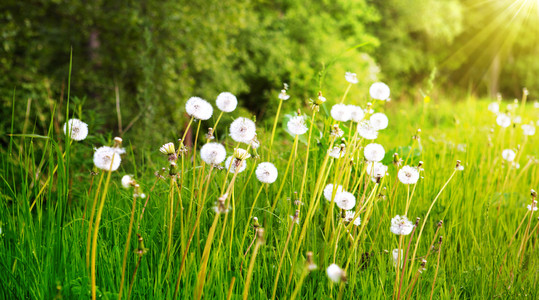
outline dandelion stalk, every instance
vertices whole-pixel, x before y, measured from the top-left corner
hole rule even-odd
[[[292,222],[285,242],[282,253],[280,258],[278,267],[274,282],[271,299],[275,299],[278,284],[279,280],[279,277],[282,265],[288,245],[293,231],[294,226],[299,217],[299,209],[298,211],[297,209],[295,214],[292,218]]]
[[[102,213],[106,198],[110,181],[112,171],[109,170],[107,176],[102,196],[99,207],[97,213],[95,223],[94,235],[93,236],[91,252],[91,287],[92,299],[95,300],[96,298],[96,267],[97,245],[97,241],[99,229]],[[114,154],[112,159],[114,159]]]
[[[295,139],[294,140],[292,149],[293,149],[290,154],[290,155],[285,172],[282,178],[281,184],[277,193],[275,197],[274,202],[270,210],[270,213],[274,211],[284,186],[288,179],[287,177],[290,166],[297,148],[298,141],[299,135],[296,135]]]
[[[123,289],[125,277],[125,271],[127,260],[127,255],[129,251],[130,242],[132,231],[132,230],[134,219],[136,204],[137,197],[133,195],[133,201],[130,220],[126,242],[124,250],[124,254],[122,262],[122,273],[121,277],[120,288],[118,296],[118,299],[121,300]]]
[[[430,299],[432,300],[433,297],[434,289],[438,273],[440,261],[442,240],[442,237],[440,237],[439,242],[438,254],[437,259],[437,263],[435,273],[431,290]]]
[[[99,194],[101,186],[104,176],[104,172],[101,172],[101,174],[96,191],[95,197],[93,202],[92,205],[90,216],[88,220],[89,223],[88,232],[87,238],[86,265],[88,269],[90,265],[90,254],[91,244],[92,228],[92,224],[95,213],[96,208],[98,201]]]
[[[260,248],[260,247],[263,243],[263,235],[264,231],[262,227],[257,230],[257,242],[256,242],[250,262],[246,278],[246,280],[243,292],[243,300],[247,300],[248,298],[248,294],[253,272],[256,257]]]
[[[270,159],[272,151],[272,147],[274,139],[276,129],[279,118],[280,113],[283,101],[284,100],[280,99],[277,111],[274,122],[272,130],[268,155],[268,160]]]

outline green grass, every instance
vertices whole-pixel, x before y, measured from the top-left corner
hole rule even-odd
[[[267,160],[273,120],[258,124],[259,158],[247,158],[247,170],[238,174],[230,194],[230,211],[217,216],[212,208],[234,175],[214,168],[211,179],[205,178],[209,168],[203,165],[198,152],[194,164],[192,148],[178,159],[177,187],[171,183],[167,158],[158,151],[160,145],[131,145],[124,139],[127,150],[119,170],[112,173],[97,239],[97,296],[103,299],[118,299],[124,250],[130,220],[133,191],[121,188],[120,180],[123,175],[132,174],[150,200],[141,219],[142,207],[147,199],[137,198],[122,298],[126,297],[139,256],[134,251],[139,248],[136,234],[140,234],[148,251],[141,258],[130,295],[131,299],[172,299],[178,283],[178,299],[194,299],[199,286],[205,299],[226,299],[231,290],[231,299],[240,299],[246,290],[250,299],[270,299],[281,259],[276,298],[288,300],[296,289],[300,299],[396,298],[398,286],[395,282],[399,270],[393,266],[391,251],[399,246],[399,237],[389,231],[391,217],[404,214],[408,187],[395,180],[399,168],[391,163],[395,151],[412,166],[424,161],[422,176],[415,188],[407,216],[412,221],[421,218],[412,239],[409,256],[418,241],[416,261],[407,261],[400,299],[405,298],[420,265],[418,258],[426,255],[432,242],[436,245],[427,260],[426,269],[419,277],[412,292],[412,298],[429,298],[432,290],[435,299],[462,298],[538,298],[538,251],[537,211],[516,231],[522,219],[530,216],[525,206],[531,203],[530,189],[539,187],[537,136],[525,139],[519,124],[503,129],[495,124],[495,115],[487,110],[488,101],[471,98],[460,101],[441,100],[426,104],[401,102],[375,103],[375,110],[388,114],[390,123],[375,142],[384,145],[389,173],[373,193],[374,183],[363,174],[363,153],[359,151],[351,164],[329,158],[325,174],[321,172],[331,140],[328,129],[334,122],[329,117],[330,103],[324,103],[316,117],[309,148],[307,172],[303,177],[309,132],[302,136],[287,176],[283,177],[292,150],[293,138],[278,125],[271,160],[280,172],[277,181],[262,188],[253,172],[257,164]],[[88,221],[93,200],[103,193],[104,187],[97,188],[101,174],[93,175],[92,147],[112,143],[111,138],[91,135],[82,142],[71,142],[57,129],[59,120],[52,120],[48,133],[34,132],[11,136],[9,145],[4,145],[0,152],[0,295],[5,299],[88,299],[91,294],[90,272],[86,264]],[[361,209],[362,225],[344,227],[339,220],[340,211],[316,191],[342,176],[343,181],[349,176],[347,191],[357,185],[355,209]],[[333,262],[343,268],[348,264],[346,283],[331,283],[325,269]],[[501,150],[521,146],[518,156],[520,169],[511,169],[501,156]],[[249,212],[259,189],[260,194],[253,212],[264,229],[263,241],[256,239]],[[226,134],[224,127],[218,127],[218,141],[224,143],[230,156],[235,144]],[[523,121],[538,120],[539,110],[528,104],[522,114]],[[183,256],[198,214],[200,219],[186,256],[179,282],[177,280]],[[307,251],[313,251],[317,271],[304,271]],[[174,207],[171,251],[167,254],[171,199]],[[457,160],[461,160],[465,168],[449,181]],[[297,110],[284,102],[280,122],[285,114]],[[299,209],[299,223],[292,228],[291,216]],[[293,205],[301,193],[301,182],[305,183],[300,206]],[[201,126],[201,133],[218,118],[214,117]],[[528,241],[520,251],[529,219]],[[411,138],[421,127],[420,142]],[[205,273],[203,252],[209,246]],[[427,220],[426,215],[432,202],[440,192]],[[213,243],[206,243],[213,224]],[[409,234],[402,242],[406,253]],[[284,187],[279,198],[275,199],[282,182]],[[305,107],[304,111],[309,119],[313,112]],[[198,148],[206,140],[200,133]],[[439,220],[444,224],[435,236]],[[418,231],[425,224],[419,243]],[[443,236],[441,247],[436,236]],[[249,233],[242,244],[243,232]],[[231,121],[226,113],[222,121]],[[154,174],[165,167],[158,178]]]

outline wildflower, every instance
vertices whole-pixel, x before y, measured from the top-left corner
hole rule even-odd
[[[537,201],[535,200],[533,200],[532,204],[528,205],[527,204],[527,208],[528,210],[534,212],[532,211],[537,211],[538,209],[537,205]]]
[[[305,118],[302,116],[293,116],[287,123],[287,125],[288,131],[294,135],[300,135],[305,134],[308,130],[308,129],[305,123]]]
[[[344,220],[345,222],[349,223],[353,221],[353,224],[357,226],[359,226],[361,223],[361,219],[358,214],[357,218],[356,216],[356,212],[351,210],[347,210],[345,213]]]
[[[529,123],[531,124],[525,124],[521,126],[522,130],[523,130],[523,134],[528,136],[532,136],[534,135],[536,130],[535,129],[535,125],[534,127],[533,122]]]
[[[399,259],[399,249],[393,249],[392,253],[393,263],[393,264],[396,269]],[[403,251],[401,248],[400,253],[400,268],[402,268],[404,262],[402,258],[403,258]]]
[[[85,139],[87,137],[88,133],[88,125],[80,120],[78,119],[71,119],[66,123],[64,124],[63,128],[64,134],[70,133],[71,140],[72,139],[76,141],[81,141]]]
[[[509,162],[511,162],[515,159],[516,155],[515,151],[511,149],[506,149],[502,151],[502,158]]]
[[[190,97],[187,101],[185,106],[187,114],[199,120],[208,120],[212,116],[213,112],[213,108],[210,103],[203,99],[199,97]]]
[[[223,92],[218,95],[216,100],[216,104],[219,109],[224,112],[231,112],[235,110],[237,106],[238,102],[236,96],[229,92]]]
[[[325,97],[323,96],[321,92],[319,92],[319,95],[317,99],[318,99],[316,104],[319,105],[325,103],[327,101]]]
[[[371,85],[369,92],[370,94],[373,99],[382,100],[384,101],[389,99],[390,94],[390,90],[388,86],[385,83],[381,82],[376,82]]]
[[[170,155],[175,153],[175,147],[173,143],[167,143],[160,147],[160,152],[166,155]]]
[[[493,102],[488,105],[488,110],[496,114],[499,113],[499,103],[497,102]]]
[[[372,143],[365,146],[364,150],[364,154],[367,161],[375,162],[379,162],[383,159],[385,155],[385,151],[382,145],[374,143]]]
[[[376,129],[369,120],[365,120],[359,123],[358,124],[357,129],[360,136],[368,140],[373,140],[377,138],[378,136],[378,132]]]
[[[343,136],[344,132],[342,129],[340,129],[338,124],[334,124],[331,130],[331,134],[330,135],[334,137],[339,137]]]
[[[516,124],[520,124],[522,121],[522,117],[520,116],[516,116],[513,118],[513,122]]]
[[[414,227],[414,224],[410,221],[408,220],[406,216],[402,216],[396,215],[391,221],[391,226],[390,228],[391,232],[397,235],[407,235],[411,233]]]
[[[337,121],[345,122],[349,121],[351,117],[351,113],[347,105],[343,104],[335,104],[331,109],[330,113],[333,119]]]
[[[326,271],[328,276],[332,282],[337,283],[341,281],[341,280],[346,281],[346,275],[343,269],[341,269],[338,265],[334,264],[331,264],[327,269]]]
[[[378,162],[372,161],[374,162],[368,162],[366,166],[366,172],[376,183],[377,179],[384,177],[387,172],[388,168],[388,167],[379,162]]]
[[[309,251],[306,255],[306,267],[308,271],[312,271],[317,269],[317,265],[314,263],[313,256],[313,252]]]
[[[345,210],[349,210],[353,208],[355,206],[356,202],[355,196],[352,193],[344,191],[335,195],[335,202],[338,207]]]
[[[230,172],[235,173],[240,173],[244,171],[246,167],[246,161],[237,158],[233,156],[230,156],[226,159],[225,164],[226,168],[230,170]]]
[[[346,81],[352,84],[356,84],[358,83],[357,74],[355,73],[347,72],[346,71],[345,76]]]
[[[265,183],[271,184],[271,183],[275,182],[278,176],[278,171],[277,169],[272,163],[268,162],[264,162],[259,164],[257,168],[255,173],[257,178],[260,182]]]
[[[370,118],[370,122],[372,125],[376,130],[382,130],[388,127],[388,119],[386,115],[382,113],[374,113]]]
[[[419,177],[419,172],[416,168],[409,166],[404,166],[399,170],[398,175],[398,179],[404,184],[414,184],[418,181]]]
[[[500,127],[506,128],[510,126],[511,124],[511,119],[507,114],[501,113],[497,115],[496,122]]]
[[[239,117],[231,123],[230,128],[230,136],[234,141],[243,143],[248,144],[255,138],[256,132],[256,126],[254,122],[249,119],[243,117]]]
[[[225,159],[226,157],[226,151],[223,145],[222,145],[218,143],[208,143],[201,147],[200,154],[201,157],[204,162],[210,165],[218,165],[222,163]]]
[[[336,146],[332,148],[332,149],[328,151],[328,155],[334,158],[338,158],[336,159],[343,157],[346,152],[344,143],[339,146]]]
[[[287,93],[285,89],[281,90],[281,91],[278,97],[281,100],[288,100],[290,97]]]
[[[116,171],[119,167],[121,162],[121,158],[119,154],[112,148],[107,146],[103,146],[95,150],[93,161],[96,167],[103,170],[110,171]]]
[[[332,198],[333,194],[334,186],[333,184],[328,184],[324,189],[323,194],[325,198],[329,201],[332,201],[333,197]],[[338,185],[336,189],[335,194],[337,194],[343,192],[343,189],[341,185]]]
[[[252,157],[251,156],[247,150],[240,148],[236,148],[235,147],[233,156],[238,159],[240,160],[244,160],[250,157]]]
[[[350,120],[352,120],[354,122],[359,122],[364,119],[365,113],[361,107],[354,105],[347,105],[347,107],[350,112]]]
[[[457,161],[456,165],[455,170],[462,171],[464,170],[464,166],[462,165],[460,160],[457,160]]]
[[[134,186],[135,182],[132,177],[131,175],[124,175],[121,180],[122,187],[126,189],[129,189],[133,184]]]

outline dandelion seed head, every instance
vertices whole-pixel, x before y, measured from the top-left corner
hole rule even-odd
[[[396,215],[391,221],[391,226],[390,228],[391,232],[397,235],[407,235],[411,233],[414,227],[414,224],[410,221],[408,220],[406,216],[402,216]]]
[[[167,155],[175,154],[175,148],[174,143],[170,143],[172,142],[168,143],[167,143],[160,147],[159,151],[164,154]]]
[[[521,126],[522,130],[523,130],[523,134],[528,136],[532,136],[534,135],[536,130],[534,124],[533,126],[533,122],[529,123],[531,124],[525,124]]]
[[[378,178],[380,178],[384,177],[387,172],[388,168],[388,167],[379,162],[371,161],[373,162],[367,162],[366,167],[366,171],[369,176],[371,176],[372,180],[376,182]]]
[[[510,149],[506,149],[502,151],[502,158],[507,161],[510,162],[511,162],[516,158],[516,154],[514,150]]]
[[[530,211],[537,211],[538,209],[537,204],[537,200],[533,200],[532,204],[528,205],[527,204],[527,209]]]
[[[345,155],[346,151],[346,150],[343,143],[341,146],[336,146],[329,150],[328,153],[329,156],[337,159],[342,157]]]
[[[330,113],[333,119],[337,121],[346,122],[350,120],[351,118],[351,113],[349,109],[348,110],[348,105],[342,104],[335,104],[331,109]]]
[[[390,89],[385,83],[381,82],[376,82],[371,85],[371,86],[369,90],[370,95],[373,99],[382,100],[384,101],[389,99],[390,93]]]
[[[68,129],[72,140],[78,141],[82,141],[83,140],[87,137],[88,133],[88,125],[80,120],[78,119],[71,119],[66,123],[64,124],[63,128],[64,134],[68,135]],[[69,129],[67,128],[69,125]]]
[[[497,102],[493,102],[488,105],[488,110],[495,114],[499,113],[499,103]]]
[[[306,125],[305,120],[303,116],[293,116],[287,123],[287,127],[290,132],[294,135],[300,135],[305,134],[308,130],[307,126]]]
[[[243,172],[246,168],[247,164],[245,160],[241,160],[233,156],[229,156],[226,160],[225,163],[225,167],[230,170],[231,173],[239,173]]]
[[[234,141],[243,143],[248,144],[255,138],[256,134],[256,127],[255,123],[251,120],[243,117],[239,117],[231,123],[230,128],[230,136]]]
[[[345,272],[339,266],[335,264],[331,264],[327,269],[326,272],[330,280],[336,283],[340,282],[344,277],[345,279]]]
[[[323,194],[325,198],[329,201],[333,201],[332,200],[334,185],[332,184],[328,184],[324,189]],[[343,190],[342,186],[340,185],[339,184],[336,188],[335,194],[341,193]]]
[[[285,89],[281,90],[281,91],[278,97],[279,99],[285,101],[283,100],[287,100],[291,97],[287,94],[286,89]]]
[[[418,180],[420,176],[419,177],[419,172],[416,168],[409,166],[403,166],[398,172],[398,179],[404,184],[415,184]]]
[[[365,113],[361,107],[354,105],[347,105],[347,108],[350,113],[350,120],[354,122],[358,122],[362,121],[365,115]]]
[[[369,120],[365,120],[358,123],[357,129],[360,136],[368,140],[373,140],[377,138],[378,136],[378,132],[376,129]]]
[[[355,217],[356,216],[356,212],[351,210],[347,210],[345,213],[345,217],[344,218],[345,222],[349,223],[353,221],[353,223],[355,226],[359,226],[361,223],[361,219],[359,216]]]
[[[337,206],[342,209],[346,210],[350,210],[351,209],[355,206],[356,202],[356,198],[353,194],[349,192],[343,191],[343,192],[336,194],[334,200]]]
[[[511,124],[511,119],[507,114],[501,113],[497,115],[496,122],[496,123],[503,128],[506,128],[510,126]]]
[[[269,162],[264,162],[259,164],[257,168],[255,173],[257,178],[260,182],[270,184],[276,181],[276,180],[278,176],[278,172],[277,168],[271,163]]]
[[[355,73],[347,72],[346,71],[345,76],[346,81],[352,84],[356,84],[358,83],[357,74]]]
[[[385,151],[382,145],[376,143],[373,143],[366,145],[364,149],[364,155],[366,160],[369,161],[373,162],[377,162],[381,161],[384,157],[385,155]]]
[[[201,150],[200,151],[200,155],[203,161],[208,164],[211,165],[218,165],[222,163],[225,159],[226,157],[226,151],[224,146],[218,143],[211,142],[213,143],[208,143],[202,146]]]
[[[217,97],[216,101],[216,105],[221,111],[226,112],[231,112],[235,110],[237,106],[238,102],[236,96],[229,92],[221,92]]]
[[[95,166],[100,169],[108,171],[115,171],[119,168],[121,161],[121,156],[117,153],[115,149],[107,146],[103,146],[95,150],[93,159]]]
[[[387,128],[388,124],[388,119],[386,115],[382,113],[376,113],[370,116],[370,123],[371,123],[375,130],[382,130]]]
[[[188,115],[196,119],[201,120],[207,120],[212,117],[213,112],[213,108],[210,103],[203,99],[199,97],[192,97],[187,100],[185,108]]]
[[[121,180],[122,187],[126,189],[129,189],[132,185],[134,183],[133,179],[131,175],[124,175]]]

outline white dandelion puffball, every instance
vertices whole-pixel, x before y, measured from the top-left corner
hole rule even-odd
[[[527,208],[528,210],[533,212],[538,210],[537,203],[537,202],[535,199],[532,204],[527,205]]]
[[[346,81],[352,84],[356,84],[358,83],[357,74],[355,73],[347,72],[346,71],[345,76]]]
[[[107,146],[103,146],[95,150],[93,161],[96,167],[103,170],[110,171],[115,171],[119,168],[121,161],[121,156],[117,153],[115,149]]]
[[[203,99],[199,97],[192,97],[187,100],[185,107],[187,114],[192,117],[199,120],[207,120],[212,117],[213,112],[213,108],[210,103]]]
[[[256,127],[255,123],[251,120],[243,117],[239,117],[231,123],[230,128],[230,136],[234,141],[243,143],[248,144],[255,138],[256,132]]]
[[[360,136],[368,140],[373,140],[377,138],[378,136],[378,132],[375,128],[371,123],[370,121],[366,120],[359,123],[358,124],[357,129]]]
[[[331,264],[327,269],[326,271],[329,278],[329,279],[335,283],[338,283],[344,276],[345,275],[344,270],[342,270],[339,266],[335,264]]]
[[[387,172],[388,168],[388,167],[379,162],[368,162],[366,166],[366,171],[369,176],[374,180],[372,181],[376,181],[376,178],[380,178],[384,177]]]
[[[260,182],[265,183],[271,184],[271,183],[275,182],[278,176],[278,171],[277,169],[272,163],[268,162],[264,162],[259,164],[257,168],[255,173],[257,178]]]
[[[385,83],[381,82],[376,82],[371,85],[371,86],[369,90],[370,96],[374,99],[380,100],[384,100],[384,101],[388,99],[390,95],[390,89]]]
[[[225,166],[228,171],[229,169],[231,173],[235,173],[237,169],[237,173],[239,173],[243,172],[246,168],[247,163],[246,162],[245,160],[241,160],[234,157],[234,156],[230,156],[226,159],[225,164]]]
[[[221,111],[226,112],[231,112],[235,110],[237,106],[238,102],[236,96],[229,92],[221,92],[217,97],[216,101],[216,105]]]
[[[531,124],[525,124],[521,126],[522,130],[523,130],[523,134],[528,136],[532,136],[534,135],[536,130],[534,125],[532,124],[534,123],[529,123]]]
[[[225,159],[226,157],[226,151],[224,146],[218,143],[208,143],[203,146],[202,147],[200,151],[200,155],[203,161],[208,164],[211,165],[218,165],[222,163]]]
[[[354,105],[347,105],[347,107],[350,112],[350,120],[352,120],[354,122],[358,122],[362,121],[365,115],[365,113],[361,107]]]
[[[522,121],[522,117],[520,116],[516,116],[513,118],[513,122],[516,124],[520,124]]]
[[[397,235],[407,235],[411,233],[414,227],[414,224],[410,221],[408,220],[406,216],[402,216],[396,215],[391,221],[391,226],[390,228],[391,232]]]
[[[289,99],[290,97],[287,93],[285,89],[281,90],[281,91],[278,97],[279,99],[284,101]]]
[[[510,126],[511,124],[511,119],[507,114],[501,113],[497,115],[496,122],[500,127],[506,128]]]
[[[359,226],[361,223],[361,219],[358,214],[357,218],[356,216],[356,212],[351,210],[347,210],[345,213],[345,215],[344,220],[349,223],[353,221],[353,224],[357,226]]]
[[[330,113],[333,119],[337,121],[346,122],[350,120],[351,118],[351,113],[349,109],[348,110],[348,105],[342,104],[335,104],[331,109]]]
[[[383,159],[385,155],[385,151],[382,145],[374,143],[372,143],[365,146],[364,151],[365,159],[368,161],[374,162],[378,162],[382,160]]]
[[[355,196],[352,193],[344,191],[336,195],[334,200],[337,206],[342,209],[346,210],[350,210],[351,209],[355,206],[356,202]]]
[[[506,149],[502,151],[502,158],[507,161],[510,162],[511,162],[516,158],[516,154],[514,150],[510,149]]]
[[[488,110],[496,114],[499,113],[499,103],[497,102],[493,102],[488,105]]]
[[[307,126],[306,126],[304,117],[302,116],[293,116],[287,123],[287,127],[290,132],[294,135],[300,135],[305,134],[308,130]]]
[[[331,157],[339,159],[338,158],[344,157],[344,156],[346,152],[344,147],[338,146],[336,146],[334,147],[328,151],[328,155]]]
[[[128,189],[132,186],[133,179],[131,175],[124,175],[121,180],[121,183],[123,188]]]
[[[324,197],[329,201],[332,201],[333,198],[334,186],[333,184],[328,184],[324,189],[323,193]],[[337,194],[343,192],[343,189],[341,185],[339,185],[336,187],[335,194]]]
[[[64,124],[63,128],[64,134],[68,135],[68,128],[67,128],[69,125],[69,130],[71,139],[77,141],[81,141],[85,139],[87,137],[88,133],[88,125],[80,120],[78,119],[71,119],[66,123]]]
[[[382,130],[387,128],[388,124],[388,119],[386,115],[382,113],[374,113],[370,118],[370,122],[375,129],[378,130]]]
[[[397,264],[399,260],[399,250],[397,249],[393,249],[392,253],[393,263],[394,267],[397,267]],[[400,253],[400,267],[402,268],[404,262],[403,255],[403,251],[401,248]]]
[[[418,181],[419,177],[420,177],[419,172],[416,168],[409,166],[404,166],[399,170],[398,175],[398,179],[404,184],[414,184]]]

